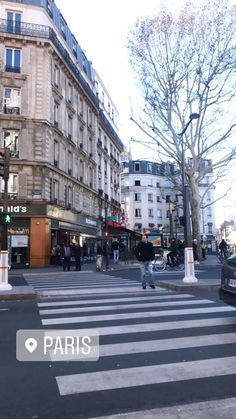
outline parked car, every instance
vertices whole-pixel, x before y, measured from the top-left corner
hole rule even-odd
[[[229,292],[236,295],[236,252],[235,252],[224,261],[223,264],[221,272],[221,290]]]

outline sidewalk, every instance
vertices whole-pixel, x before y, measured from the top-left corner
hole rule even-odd
[[[20,269],[10,270],[9,273],[9,283],[13,286],[12,290],[6,291],[0,291],[0,301],[9,300],[19,300],[36,299],[37,295],[32,286],[28,285],[24,277],[24,274],[37,274],[41,273],[44,274],[56,272],[62,272],[62,266],[50,266],[45,268]],[[178,291],[205,290],[215,289],[220,287],[220,278],[208,279],[198,279],[198,282],[192,283],[185,283],[180,279],[176,279],[171,276],[167,279],[163,279],[162,271],[154,274],[154,280],[156,285],[167,289]],[[122,262],[115,265],[111,259],[108,272],[111,273],[115,271],[135,269],[139,269],[139,263],[134,261]],[[208,268],[211,266],[220,266],[217,262],[215,255],[208,255],[207,259],[203,261],[197,266],[195,266],[195,270],[204,268]],[[96,267],[95,263],[82,263],[82,272],[96,272]],[[181,273],[184,278],[184,270]],[[165,278],[167,275],[165,272]]]

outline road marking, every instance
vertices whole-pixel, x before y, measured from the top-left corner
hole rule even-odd
[[[195,328],[209,328],[207,327],[234,325],[236,326],[236,321],[235,317],[224,317],[222,318],[198,319],[168,322],[158,323],[140,323],[133,325],[110,326],[106,327],[95,327],[100,336],[114,335],[123,334],[141,333],[157,331],[188,329]]]
[[[119,356],[124,355],[155,352],[171,350],[194,348],[210,347],[216,345],[236,344],[236,333],[222,333],[224,334],[206,335],[202,335],[187,337],[165,339],[161,339],[130,342],[126,342],[102,345],[99,346],[99,357]],[[68,356],[66,360],[70,360],[70,356]],[[71,357],[74,359],[74,356]]]
[[[39,307],[56,306],[61,306],[80,305],[84,305],[104,303],[108,303],[113,302],[111,303],[120,302],[141,301],[146,300],[150,301],[151,300],[177,298],[175,299],[184,298],[193,298],[193,295],[187,294],[176,294],[175,296],[175,293],[170,291],[160,290],[160,295],[156,295],[156,291],[154,296],[141,297],[113,298],[100,298],[93,300],[94,299],[83,300],[85,299],[68,301],[67,300],[61,301],[53,301],[37,303]],[[162,294],[166,294],[167,295],[162,295]]]
[[[152,311],[148,312],[128,313],[121,313],[105,315],[100,315],[73,317],[54,318],[48,319],[42,319],[42,325],[47,325],[73,323],[97,322],[100,321],[108,321],[124,319],[149,318],[154,317],[161,317],[179,315],[183,315],[215,313],[220,312],[225,312],[236,311],[236,308],[227,306],[225,307],[217,307],[186,309],[174,310]]]
[[[190,361],[191,362],[182,362],[158,365],[144,366],[140,367],[114,370],[110,370],[88,373],[63,376],[57,376],[56,379],[59,389],[60,395],[78,394],[95,391],[101,391],[122,388],[181,381],[187,380],[236,374],[236,355],[232,357]]]
[[[36,289],[49,289],[62,288],[60,289],[66,288],[70,289],[74,287],[83,289],[86,288],[96,288],[107,287],[114,288],[118,286],[120,286],[127,287],[132,285],[130,284],[135,284],[134,282],[126,283],[116,282],[118,283],[110,283],[104,284],[106,283],[101,284],[91,285],[82,285],[78,283],[70,284],[65,284],[67,283],[61,284],[55,284],[51,285],[47,284],[43,285],[33,284],[29,284],[31,285]]]
[[[173,301],[159,302],[155,302],[136,304],[113,305],[93,307],[83,307],[56,309],[43,309],[39,311],[40,315],[63,314],[70,313],[87,312],[94,311],[92,312],[102,311],[121,310],[128,309],[147,308],[156,307],[186,305],[211,304],[215,304],[215,302],[207,299],[202,299],[204,300]]]
[[[113,288],[113,289],[105,287],[106,288],[98,288],[94,287],[92,290],[88,289],[80,289],[78,290],[80,295],[88,295],[94,294],[92,295],[99,294],[112,294],[112,293],[116,295],[119,293],[123,293],[127,294],[127,292],[135,292],[139,291],[141,295],[142,293],[143,295],[146,291],[141,289],[140,284],[138,284],[131,287],[131,286],[126,288],[122,287]],[[66,293],[65,291],[67,290],[59,290],[61,289],[53,290],[48,290],[47,292],[46,288],[38,293],[42,296],[46,295],[46,296],[50,295],[53,296],[66,295],[64,294],[70,295],[74,295],[74,289],[68,289]],[[155,290],[153,290],[154,294]]]
[[[226,399],[222,399],[204,402],[184,404],[161,408],[152,409],[112,415],[107,416],[97,417],[94,419],[163,419],[187,419],[191,418],[200,419],[207,419],[218,418],[233,419],[235,418],[236,404],[236,398],[230,398]]]

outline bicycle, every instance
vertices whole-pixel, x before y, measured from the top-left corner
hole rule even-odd
[[[164,269],[169,269],[169,270],[173,269],[177,271],[185,270],[184,269],[184,258],[179,255],[173,256],[171,264],[169,266],[166,257],[163,255],[157,254],[159,255],[156,255],[154,260],[152,263],[152,270],[155,272],[160,272],[166,270]]]
[[[184,262],[184,257],[179,254],[172,256],[172,260],[170,265],[167,265],[168,269],[173,269],[177,271],[181,271],[184,270],[185,265]]]
[[[217,255],[216,255],[218,263],[223,263],[223,261],[227,259],[230,255],[228,251],[227,250],[225,251],[218,251]]]
[[[166,260],[164,256],[160,254],[156,254],[155,257],[154,261],[152,263],[152,270],[155,272],[160,272],[166,269]]]

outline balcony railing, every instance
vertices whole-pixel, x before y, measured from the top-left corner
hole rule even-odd
[[[10,107],[5,105],[3,109],[5,115],[6,114],[12,114],[19,115],[20,113],[20,108],[18,107]]]
[[[5,72],[19,73],[21,72],[21,68],[17,66],[12,66],[6,65],[5,68]]]
[[[23,35],[37,37],[44,37],[49,38],[49,33],[50,29],[49,26],[42,25],[31,23],[21,22],[18,24],[14,24],[10,21],[5,19],[0,19],[0,32],[4,33],[9,33],[19,35]]]

